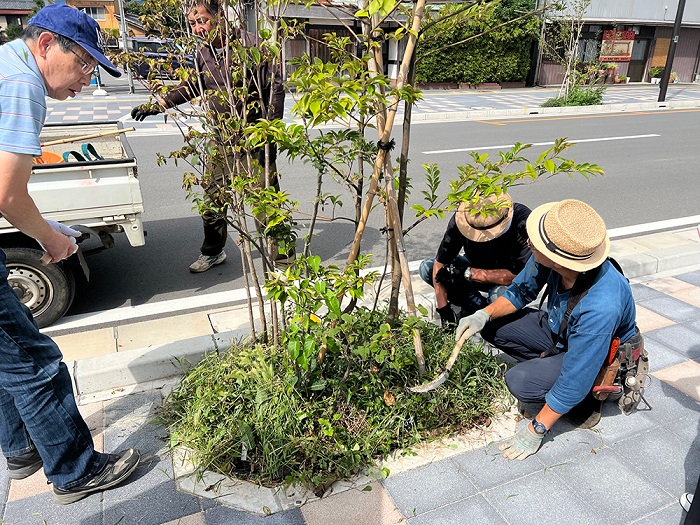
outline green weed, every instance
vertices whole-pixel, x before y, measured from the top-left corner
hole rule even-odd
[[[237,344],[221,356],[211,354],[187,373],[179,387],[164,402],[162,416],[169,428],[171,447],[182,445],[194,450],[200,469],[212,470],[262,484],[301,483],[319,493],[337,479],[352,476],[394,450],[409,447],[419,442],[458,432],[484,422],[498,410],[497,399],[502,399],[506,389],[502,379],[503,366],[496,358],[471,345],[465,345],[447,383],[430,394],[413,394],[406,389],[419,383],[411,328],[416,325],[421,333],[429,375],[424,380],[432,379],[446,360],[456,341],[438,327],[415,318],[405,319],[399,327],[391,329],[383,322],[387,313],[360,309],[352,315],[353,333],[346,332],[337,345],[331,345],[323,363],[312,367],[312,379],[300,381],[295,364],[284,349],[266,345]]]

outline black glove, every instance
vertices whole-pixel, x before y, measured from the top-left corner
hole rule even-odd
[[[448,302],[444,307],[435,309],[440,316],[441,320],[442,329],[455,330],[457,322],[455,313],[450,304]]]
[[[147,117],[152,115],[156,115],[161,113],[165,110],[161,105],[156,103],[157,104],[144,104],[134,107],[131,112],[131,116],[133,120],[139,121],[143,121]]]
[[[453,263],[446,265],[439,269],[435,277],[436,282],[443,285],[452,285],[464,282],[464,273],[468,266],[458,262],[457,263],[453,262]]]

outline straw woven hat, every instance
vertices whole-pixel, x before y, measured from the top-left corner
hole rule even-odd
[[[595,268],[604,262],[609,253],[610,243],[604,222],[594,209],[579,200],[569,199],[558,202],[544,204],[533,210],[527,220],[527,231],[531,242],[535,249],[552,261],[571,270],[582,272]]]
[[[511,222],[513,214],[513,203],[511,197],[506,193],[499,196],[494,195],[481,199],[473,205],[468,202],[463,202],[459,207],[455,215],[456,223],[459,230],[467,239],[477,242],[485,242],[496,238],[503,234],[508,228]],[[494,213],[489,213],[484,216],[477,212],[487,205],[499,203],[503,206]]]

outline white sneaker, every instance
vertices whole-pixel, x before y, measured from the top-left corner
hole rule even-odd
[[[686,512],[688,512],[692,503],[693,499],[693,494],[687,493],[685,493],[680,496],[679,501],[680,504],[685,511]]]
[[[213,266],[223,263],[226,259],[226,253],[222,250],[218,255],[212,256],[200,255],[196,261],[189,266],[189,270],[193,273],[199,273],[204,272],[208,270]]]

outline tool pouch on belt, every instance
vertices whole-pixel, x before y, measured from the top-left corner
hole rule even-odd
[[[603,366],[600,371],[594,382],[592,395],[595,399],[602,401],[607,399],[610,394],[619,394],[622,390],[619,384],[615,384],[618,374],[620,366],[619,358],[615,357],[614,361],[611,364]]]
[[[638,405],[643,396],[649,369],[648,360],[648,355],[644,347],[644,339],[637,328],[635,335],[623,344],[619,344],[619,338],[612,341],[609,356],[595,380],[592,391],[592,396],[599,400],[605,400],[611,395],[618,396],[618,406],[628,416]]]
[[[622,396],[618,399],[618,404],[621,410],[627,415],[636,409],[643,395],[646,384],[649,371],[648,354],[644,346],[644,340],[642,334],[638,332],[623,345],[620,345],[618,356],[620,360],[620,384],[622,388]],[[645,404],[648,404],[645,399]]]

